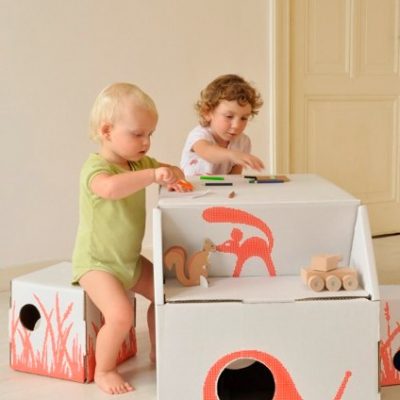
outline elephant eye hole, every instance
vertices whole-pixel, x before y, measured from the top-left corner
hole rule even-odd
[[[396,370],[400,371],[400,350],[398,350],[394,356],[393,359],[393,364]]]
[[[255,400],[273,400],[275,392],[275,383],[274,378],[271,372],[265,365],[258,361],[251,359],[238,359],[229,364],[221,373],[218,380],[217,385],[218,396],[220,400],[237,399],[245,398]]]

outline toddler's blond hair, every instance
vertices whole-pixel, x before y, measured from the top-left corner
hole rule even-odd
[[[106,122],[113,124],[118,117],[119,108],[123,102],[127,100],[136,105],[152,112],[157,116],[157,110],[154,101],[142,90],[136,85],[129,83],[119,82],[121,83],[115,83],[103,89],[96,98],[90,114],[89,127],[89,137],[96,142],[100,142],[101,137],[100,132],[101,125]]]

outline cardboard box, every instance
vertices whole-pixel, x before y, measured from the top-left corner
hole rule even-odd
[[[184,398],[209,400],[228,399],[231,393],[239,391],[250,398],[256,393],[275,400],[379,399],[378,373],[379,313],[379,293],[373,252],[366,208],[356,199],[326,180],[313,175],[290,175],[290,182],[269,184],[252,184],[240,177],[225,177],[225,181],[234,183],[229,187],[213,187],[212,191],[201,197],[162,192],[153,218],[157,343],[157,384],[158,400],[172,400]],[[302,283],[299,270],[310,263],[311,257],[320,253],[342,255],[341,265],[356,267],[361,287],[355,291],[314,292]],[[198,286],[184,287],[175,279],[174,269],[166,272],[162,265],[164,256],[172,246],[183,246],[190,257],[197,251],[206,237],[216,244],[217,251],[210,253],[208,287]],[[204,188],[201,180],[193,179],[197,196]],[[228,196],[234,190],[235,196]]]
[[[382,386],[396,385],[400,385],[400,285],[381,285],[380,288],[381,303],[380,324],[381,341],[380,346],[381,367],[380,370],[380,381]]]
[[[81,382],[89,382],[93,380],[95,364],[95,346],[97,333],[103,323],[102,315],[94,305],[81,287],[70,284],[72,267],[69,262],[63,262],[53,266],[13,279],[11,283],[11,292],[9,318],[10,367],[16,370]],[[119,356],[119,363],[136,354],[136,343],[135,330],[133,326],[121,349]],[[135,299],[132,293],[132,304],[134,308]]]

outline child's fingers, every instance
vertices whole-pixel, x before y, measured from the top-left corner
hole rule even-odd
[[[168,191],[175,191],[179,192],[182,191],[180,186],[177,184],[168,184],[167,187]]]
[[[257,159],[252,168],[258,171],[259,171],[264,169],[264,165],[262,161],[258,159]]]
[[[176,167],[174,167],[173,170],[173,172],[177,178],[178,179],[180,179],[185,180],[185,176],[183,172],[180,168]]]
[[[251,156],[251,168],[252,168],[259,171],[260,170],[264,169],[264,165],[262,161],[257,157],[253,156]]]
[[[160,184],[171,184],[176,182],[177,178],[171,169],[167,167],[161,167],[156,170],[156,181]]]
[[[258,158],[254,156],[250,155],[247,155],[243,160],[241,164],[244,167],[253,169],[259,171],[263,169],[264,169],[264,165],[262,161]]]
[[[176,182],[176,183],[166,185],[169,191],[184,192],[193,191],[191,190],[190,190],[186,187],[185,187],[178,183],[180,182]]]

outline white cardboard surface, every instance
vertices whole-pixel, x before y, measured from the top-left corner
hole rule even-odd
[[[63,262],[13,279],[11,283],[11,294],[9,316],[10,366],[16,370],[83,382],[92,381],[95,364],[94,357],[96,335],[103,322],[99,311],[86,295],[82,287],[71,285],[72,273],[72,267],[70,262]],[[136,353],[136,341],[133,326],[129,336],[124,343],[124,349],[120,355],[120,361],[124,360]],[[35,325],[31,327],[31,316],[36,313],[32,309],[36,309],[40,316]],[[31,308],[29,313],[24,317],[23,309],[27,306]],[[134,304],[134,295],[131,300]]]
[[[163,281],[164,277],[163,266],[163,254],[162,235],[161,214],[161,210],[158,208],[153,208],[153,257],[154,279],[154,300],[155,304],[164,304],[164,296]]]
[[[216,245],[229,239],[233,227],[242,229],[244,238],[263,236],[255,227],[238,224],[210,223],[202,218],[203,210],[212,207],[228,207],[243,210],[268,223],[274,237],[272,254],[277,274],[276,278],[269,276],[259,258],[249,258],[240,277],[232,278],[232,268],[238,256],[234,254],[211,253],[209,288],[181,286],[172,274],[165,274],[161,265],[155,265],[156,286],[158,400],[168,400],[184,398],[214,400],[213,388],[204,395],[208,374],[216,368],[217,363],[230,355],[255,352],[269,355],[284,367],[288,377],[278,398],[315,400],[328,399],[380,399],[378,384],[379,293],[367,213],[359,201],[326,180],[313,175],[290,175],[288,183],[251,185],[240,177],[228,177],[233,183],[232,187],[210,187],[211,192],[202,197],[192,199],[189,194],[161,193],[154,225],[157,238],[154,244],[158,264],[162,261],[162,255],[171,245],[183,245],[189,254],[198,250],[204,238],[210,238]],[[323,253],[340,254],[344,258],[339,266],[352,266],[358,270],[361,287],[353,292],[314,292],[303,284],[300,278],[300,268],[309,265],[312,256]],[[296,388],[297,398],[283,391],[289,387]],[[348,379],[340,396],[339,391],[345,375],[349,371]],[[197,190],[205,190],[199,180],[194,179]],[[227,195],[234,190],[237,195],[231,199]]]
[[[399,357],[400,345],[400,285],[379,285],[381,299],[380,320],[380,333],[381,337],[380,354],[381,357],[380,378],[382,386],[399,385],[400,383],[400,371],[396,367],[393,361],[394,356]]]
[[[355,228],[352,248],[350,256],[349,264],[358,270],[360,279],[360,284],[369,294],[372,300],[379,300],[379,291],[374,252],[372,243],[371,234],[366,206],[360,206],[358,209],[357,218]]]
[[[301,399],[313,400],[334,399],[346,372],[351,371],[351,376],[344,391],[343,400],[352,399],[375,400],[379,398],[378,389],[378,359],[377,348],[379,337],[376,326],[379,315],[379,302],[372,302],[365,299],[355,299],[342,301],[310,301],[291,303],[272,303],[256,304],[234,303],[197,303],[167,304],[163,306],[157,306],[157,319],[159,330],[157,337],[158,363],[157,370],[158,400],[195,399],[210,399],[203,396],[206,379],[211,370],[218,360],[227,355],[241,351],[256,350],[272,356],[281,363],[289,375],[287,395],[278,399],[293,399],[289,395],[289,387],[294,384]],[[280,383],[278,374],[275,374],[276,385]],[[222,371],[218,371],[216,380]],[[273,371],[272,365],[268,368]]]
[[[178,302],[233,301],[238,301],[246,303],[272,303],[293,302],[301,300],[322,299],[328,299],[333,297],[339,299],[343,299],[351,297],[365,298],[369,295],[365,290],[329,292],[329,291],[314,292],[301,282],[298,276],[279,276],[274,278],[258,277],[228,278],[209,278],[209,288],[204,288],[200,286],[188,287],[184,287],[175,278],[167,279],[165,285],[165,298],[168,303]]]
[[[249,184],[248,180],[240,176],[230,175],[224,176],[224,182],[232,182],[233,186],[205,186],[206,181],[202,180],[198,177],[192,177],[188,179],[195,187],[193,194],[185,194],[169,192],[164,188],[161,189],[159,203],[160,208],[174,208],[179,206],[186,207],[191,206],[195,207],[213,204],[218,205],[225,205],[228,203],[234,205],[252,204],[250,205],[265,204],[282,204],[303,203],[307,204],[314,203],[327,203],[340,201],[359,204],[359,200],[332,183],[319,176],[312,174],[297,174],[293,175],[287,175],[290,181],[283,183]],[[210,193],[205,196],[197,198],[192,198],[198,191],[202,192],[209,189]],[[236,196],[233,198],[228,198],[228,193],[235,191]]]
[[[204,239],[209,238],[217,245],[228,242],[231,238],[232,230],[239,228],[243,234],[242,242],[257,238],[269,244],[269,240],[262,231],[251,224],[251,221],[240,223],[206,221],[203,215],[204,211],[219,207],[242,210],[265,222],[272,232],[273,240],[271,256],[278,275],[290,275],[297,274],[299,269],[307,265],[314,254],[330,253],[343,255],[341,265],[348,266],[349,261],[359,201],[329,182],[313,175],[291,175],[289,182],[274,184],[250,184],[244,178],[236,177],[226,178],[235,182],[234,187],[212,187],[212,193],[204,197],[192,199],[185,194],[161,192],[158,206],[162,212],[162,230],[163,252],[173,245],[183,245],[189,255],[200,249]],[[210,276],[232,276],[237,257],[235,253],[215,252],[210,257]],[[243,266],[241,276],[267,276],[268,272],[264,262],[259,257],[250,257]],[[227,198],[232,189],[237,194],[233,199]],[[204,183],[194,181],[197,186]]]

